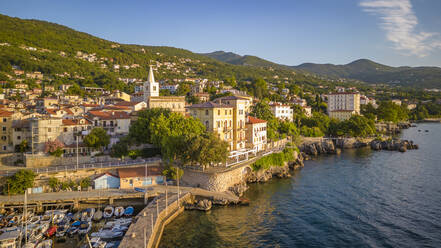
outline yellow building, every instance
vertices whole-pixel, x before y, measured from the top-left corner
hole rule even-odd
[[[231,105],[233,108],[233,150],[238,150],[246,148],[246,113],[248,113],[250,103],[249,99],[236,96],[224,96],[226,97],[221,97],[214,100],[215,103],[222,104]]]
[[[22,115],[18,112],[16,113],[12,111],[6,111],[2,110],[0,113],[1,128],[0,131],[0,152],[3,153],[7,153],[12,152],[16,149],[14,149],[13,140],[13,130],[12,125],[13,121],[19,119]]]
[[[149,185],[162,184],[164,181],[164,177],[162,174],[162,167],[156,166],[145,166],[147,167],[125,168],[121,168],[117,169],[120,180],[120,189],[132,189],[136,187],[148,186]]]
[[[234,130],[233,126],[234,120],[234,107],[231,105],[223,104],[212,102],[208,102],[200,104],[195,104],[188,107],[190,112],[191,116],[200,120],[205,126],[208,131],[216,133],[220,138],[222,140],[228,142],[229,146],[229,150],[233,150],[237,146],[234,143]]]

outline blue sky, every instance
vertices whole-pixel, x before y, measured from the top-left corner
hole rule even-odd
[[[148,45],[164,45],[188,49],[195,52],[210,52],[218,50],[230,51],[243,55],[255,55],[281,64],[294,65],[306,62],[344,64],[360,58],[367,58],[384,64],[396,66],[441,66],[441,1],[437,0],[278,0],[269,1],[251,0],[227,0],[217,1],[203,0],[117,1],[110,0],[104,1],[99,0],[51,1],[47,0],[33,1],[12,0],[0,2],[0,13],[11,16],[29,19],[39,19],[58,23],[106,39],[118,42]]]

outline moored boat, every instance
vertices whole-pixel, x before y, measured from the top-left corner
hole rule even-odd
[[[96,221],[97,221],[101,220],[103,216],[103,212],[99,209],[98,209],[93,216],[93,220]]]
[[[124,213],[124,207],[120,206],[118,207],[116,207],[114,213],[115,217],[121,217]]]
[[[88,222],[92,220],[93,216],[95,213],[95,208],[87,208],[82,214],[81,221],[86,221]]]
[[[134,208],[132,206],[128,206],[124,211],[124,216],[132,216],[134,212]]]
[[[78,234],[86,234],[91,231],[92,223],[90,221],[82,221],[78,229]]]
[[[73,235],[78,233],[79,227],[81,223],[80,221],[74,221],[76,222],[72,223],[71,227],[66,231],[69,236],[73,236]]]
[[[111,218],[113,216],[114,212],[114,208],[111,206],[107,206],[104,208],[103,217],[106,218]]]
[[[51,239],[46,239],[48,240],[45,240],[37,244],[38,245],[34,248],[52,248],[53,242]]]

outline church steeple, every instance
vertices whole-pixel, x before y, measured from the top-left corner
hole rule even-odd
[[[150,66],[147,82],[144,82],[144,101],[147,103],[150,97],[155,97],[159,96],[159,84],[156,82],[155,82],[153,70],[152,66]]]
[[[154,83],[155,82],[154,77],[152,66],[150,66],[148,77],[147,82],[152,83]]]

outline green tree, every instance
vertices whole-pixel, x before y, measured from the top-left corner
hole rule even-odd
[[[4,190],[4,194],[23,194],[27,188],[32,188],[33,186],[36,175],[33,171],[26,169],[19,169],[14,175],[7,178],[5,184],[3,188]]]
[[[162,115],[167,117],[172,113],[167,109],[156,108],[152,109],[146,109],[138,112],[138,119],[130,125],[129,136],[131,140],[138,144],[145,144],[152,143],[151,138],[151,131],[150,124],[154,118]]]
[[[189,137],[186,141],[187,146],[184,150],[180,155],[181,160],[185,163],[197,163],[205,167],[212,163],[216,163],[225,162],[228,155],[228,143],[222,140],[213,133],[205,133],[201,135]]]
[[[84,142],[88,147],[92,147],[98,149],[105,147],[110,144],[110,137],[107,133],[103,128],[97,127],[99,128],[96,128],[92,129],[90,133],[84,137]]]

